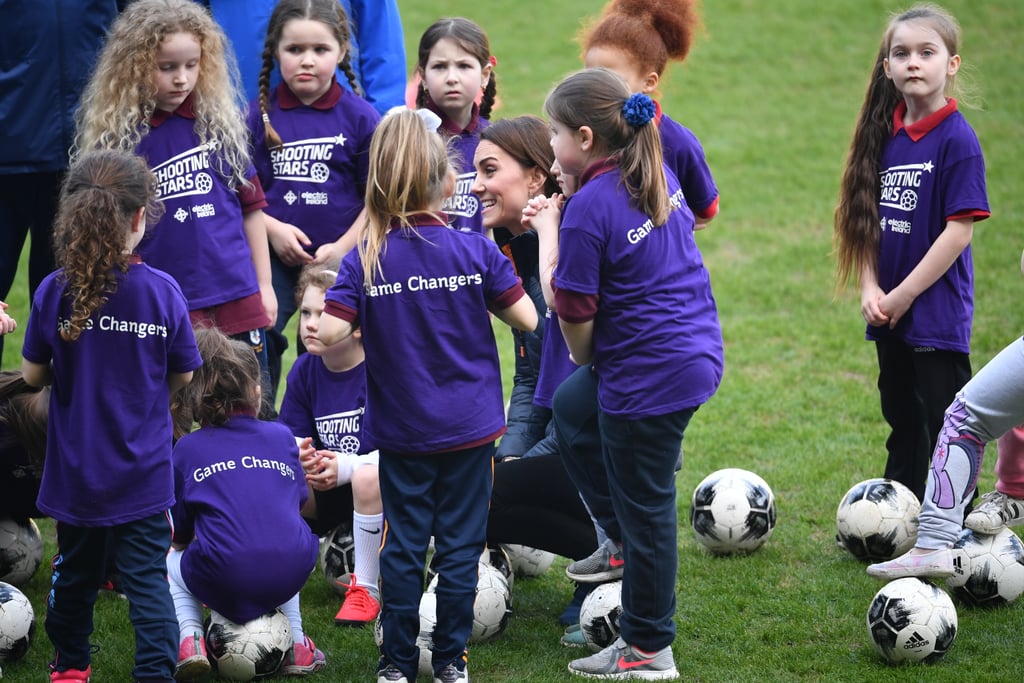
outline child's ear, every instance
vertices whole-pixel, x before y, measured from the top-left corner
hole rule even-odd
[[[592,129],[588,126],[582,126],[577,130],[577,135],[580,142],[580,147],[582,151],[587,152],[591,151],[594,145],[594,137]]]
[[[131,232],[136,233],[145,228],[145,219],[146,207],[142,206],[133,214]]]

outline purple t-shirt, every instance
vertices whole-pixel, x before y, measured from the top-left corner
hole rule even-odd
[[[181,571],[187,587],[198,599],[236,623],[244,623],[285,602],[302,588],[318,555],[318,541],[298,512],[307,497],[307,488],[294,437],[283,424],[262,421],[248,415],[233,415],[223,426],[205,426],[179,439],[173,450],[176,501],[172,510],[175,542],[190,542],[182,558]]]
[[[329,370],[321,357],[305,352],[297,358],[288,374],[287,385],[279,413],[279,420],[288,427],[297,438],[313,437],[314,448],[349,454],[364,454],[376,449],[368,441],[363,428],[366,400],[366,366],[364,362],[348,370],[337,372]]]
[[[187,304],[176,282],[167,274],[137,262],[124,274],[118,273],[118,290],[90,317],[91,326],[73,343],[60,339],[59,328],[70,316],[70,299],[64,296],[65,284],[61,269],[44,278],[35,295],[21,354],[32,363],[52,364],[52,380],[44,471],[38,499],[38,509],[56,520],[78,526],[111,526],[141,519],[169,509],[174,500],[171,460],[172,427],[169,409],[168,374],[191,372],[202,364],[188,315]]]
[[[661,114],[658,125],[658,130],[662,140],[664,159],[665,163],[676,176],[683,191],[686,203],[694,213],[699,215],[713,204],[718,195],[718,191],[707,163],[702,145],[694,133],[665,114]]]
[[[665,225],[653,226],[649,217],[637,210],[620,179],[618,169],[614,167],[586,181],[565,208],[559,232],[559,260],[553,277],[556,288],[599,298],[593,332],[593,363],[599,379],[598,396],[601,409],[611,415],[631,419],[657,416],[703,404],[717,389],[723,369],[722,337],[708,273],[694,239],[694,219],[671,172],[666,173],[674,206]]]
[[[549,307],[545,314],[540,367],[533,399],[533,404],[551,409],[553,396],[558,387],[577,367],[570,358],[569,351],[562,335],[557,315]]]
[[[895,130],[884,151],[880,168],[881,196],[879,209],[881,232],[878,272],[879,287],[886,293],[903,281],[941,234],[949,217],[974,213],[980,219],[989,213],[983,155],[976,134],[951,100],[945,108],[907,128],[902,125],[903,104],[897,112]],[[934,284],[919,295],[895,328],[866,326],[867,339],[897,338],[912,346],[926,346],[969,354],[973,309],[973,266],[971,250],[969,245]]]
[[[445,201],[442,209],[449,217],[449,226],[458,230],[483,233],[483,227],[479,198],[471,191],[476,175],[474,157],[480,138],[481,131],[490,125],[490,121],[479,116],[479,108],[474,103],[470,123],[462,130],[450,119],[428,98],[427,108],[442,118],[442,123],[438,131],[446,139],[453,166],[457,176],[455,193]]]
[[[505,429],[500,363],[487,307],[506,308],[525,294],[511,263],[491,240],[479,233],[454,230],[425,217],[414,231],[396,228],[388,232],[382,258],[384,278],[370,288],[364,288],[362,263],[355,249],[345,256],[336,284],[326,292],[326,313],[349,311],[362,330],[368,386],[365,432],[379,449],[411,454],[453,450],[499,436]]]
[[[161,117],[137,146],[136,152],[146,159],[158,182],[158,195],[166,210],[157,225],[149,230],[137,249],[146,262],[172,275],[180,284],[192,310],[202,309],[241,299],[260,291],[250,249],[244,229],[242,208],[236,191],[228,186],[216,155],[200,143],[186,104],[169,116]],[[251,167],[245,175],[251,178],[256,174]]]
[[[312,242],[307,249],[311,254],[321,245],[335,241],[346,232],[363,208],[369,161],[368,152],[371,136],[381,116],[370,104],[356,95],[345,91],[335,82],[327,93],[310,105],[302,104],[284,82],[271,91],[267,108],[272,125],[282,139],[283,148],[268,150],[265,141],[265,129],[257,100],[250,104],[247,121],[253,140],[253,160],[268,202],[266,214],[302,229]]]

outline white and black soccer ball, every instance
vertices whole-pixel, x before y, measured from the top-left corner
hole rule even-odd
[[[881,478],[873,478],[855,484],[844,496],[839,504],[836,514],[837,542],[860,560],[883,561],[902,555],[914,545],[917,536],[920,502],[910,489],[898,481]]]
[[[541,576],[549,570],[553,563],[556,556],[550,552],[518,544],[501,544],[507,554],[513,570],[515,574],[521,577],[532,577]]]
[[[497,569],[505,578],[508,585],[510,600],[514,590],[514,585],[515,573],[511,563],[511,560],[504,546],[500,545],[494,548],[485,548],[480,561]]]
[[[244,624],[237,624],[227,619],[215,611],[211,611],[206,637],[208,655],[220,678],[237,681],[248,681],[269,677],[276,674],[294,643],[288,618],[280,608],[270,612]]]
[[[419,675],[425,678],[433,679],[432,658],[433,631],[436,626],[436,595],[431,589],[422,593],[419,607],[420,629],[415,642],[419,650]]]
[[[868,609],[866,622],[869,636],[876,649],[886,661],[892,664],[907,662],[935,662],[947,652],[955,640],[958,624],[957,613],[952,600],[947,593],[934,585],[916,578],[901,578],[889,583],[876,593]]]
[[[474,618],[469,643],[481,643],[491,640],[501,634],[506,629],[511,610],[511,589],[504,575],[492,565],[482,562],[478,564],[479,570],[478,582],[474,602]]]
[[[344,596],[351,581],[355,566],[355,543],[351,524],[341,524],[319,540],[320,544],[319,562],[321,570],[327,582],[338,595]]]
[[[0,519],[0,581],[19,586],[26,585],[40,565],[43,557],[43,541],[37,525],[30,517],[25,524],[10,518]]]
[[[737,468],[726,468],[712,473],[703,479],[694,490],[691,501],[690,520],[699,543],[715,554],[729,554],[739,552],[751,552],[757,549],[771,537],[776,523],[776,506],[773,492],[769,485],[758,474]]]
[[[619,620],[622,612],[621,598],[622,580],[598,584],[583,600],[580,610],[580,625],[585,643],[591,651],[597,652],[612,644],[620,634]]]
[[[12,662],[22,658],[27,652],[34,638],[36,625],[34,611],[28,598],[14,585],[0,581],[0,662]]]
[[[975,606],[1000,606],[1012,603],[1024,592],[1024,545],[1016,534],[1008,528],[1004,528],[994,535],[984,535],[965,528],[953,548],[954,575],[946,580],[947,585],[956,597],[967,604]]]

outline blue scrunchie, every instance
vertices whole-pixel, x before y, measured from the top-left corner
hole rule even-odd
[[[634,93],[627,98],[622,109],[625,120],[632,126],[637,128],[645,125],[651,121],[655,116],[656,112],[656,107],[653,100],[647,95],[642,93]]]

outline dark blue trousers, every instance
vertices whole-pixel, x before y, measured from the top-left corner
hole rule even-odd
[[[559,387],[554,398],[554,417],[560,452],[567,470],[593,514],[611,539],[622,542],[624,565],[622,596],[623,612],[620,618],[621,637],[628,643],[647,651],[659,650],[671,644],[675,637],[675,586],[678,563],[676,494],[675,477],[683,435],[696,407],[653,417],[637,419],[623,419],[602,413],[597,406],[597,380],[588,365],[579,369]]]
[[[433,565],[438,574],[437,596],[437,619],[433,635],[433,667],[435,672],[463,655],[472,629],[473,606],[478,579],[478,564],[485,545],[488,510],[493,479],[492,457],[494,446],[493,442],[475,448],[427,455],[407,455],[381,450],[379,464],[379,480],[384,509],[385,526],[380,558],[382,608],[381,619],[383,635],[382,656],[400,669],[410,682],[416,679],[419,659],[416,638],[419,632],[419,605],[424,586],[424,569],[430,537],[434,536],[435,552]]]
[[[91,659],[89,638],[93,630],[93,610],[99,587],[106,575],[108,554],[112,558],[121,575],[123,590],[129,602],[129,614],[135,633],[135,664],[133,675],[136,681],[172,681],[177,659],[178,641],[178,625],[167,579],[166,555],[170,546],[171,524],[167,514],[161,513],[139,520],[111,527],[83,527],[57,523],[58,551],[52,562],[53,576],[47,602],[46,631],[56,651],[54,664],[58,670],[88,668]]]

